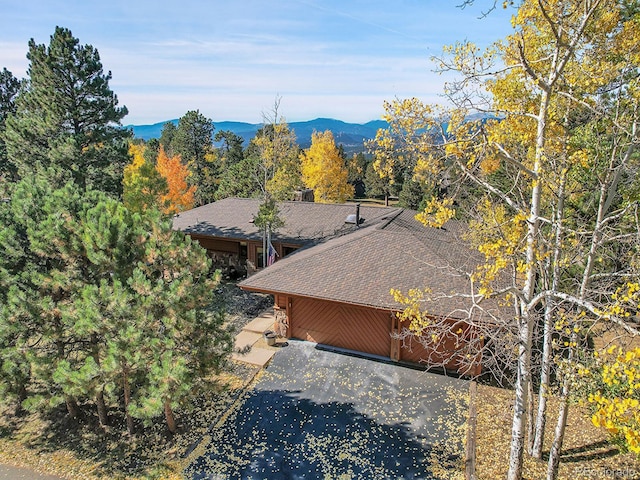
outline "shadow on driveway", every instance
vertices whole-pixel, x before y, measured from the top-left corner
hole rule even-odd
[[[459,460],[463,455],[464,427],[468,386],[467,382],[395,365],[318,349],[314,344],[294,341],[277,353],[261,378],[223,425],[213,430],[205,453],[192,460],[185,472],[188,478],[198,479],[235,478],[297,479],[302,478],[436,478],[429,467],[435,463],[440,465]]]

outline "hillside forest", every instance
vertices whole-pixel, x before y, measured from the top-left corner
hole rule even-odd
[[[343,202],[348,199],[368,198],[387,203],[390,199],[407,208],[418,209],[429,193],[413,177],[410,167],[398,169],[393,179],[381,177],[374,168],[373,157],[366,145],[362,144],[358,152],[347,154],[343,145],[336,142],[332,131],[315,131],[311,134],[310,145],[306,150],[299,146],[295,132],[279,114],[279,99],[275,100],[273,110],[263,115],[263,124],[249,140],[229,130],[217,130],[213,121],[197,111],[189,111],[176,122],[165,122],[159,137],[146,140],[135,138],[131,140],[130,154],[133,160],[124,170],[124,198],[129,207],[140,208],[154,203],[166,211],[176,212],[228,197],[263,197],[265,193],[279,201],[293,199],[297,190],[310,189],[314,190],[316,202]],[[278,161],[283,164],[267,166],[261,162],[265,139],[274,144],[280,141],[275,136],[282,139]],[[174,167],[170,176],[166,169],[167,160]]]

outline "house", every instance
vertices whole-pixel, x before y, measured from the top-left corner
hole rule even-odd
[[[414,211],[399,209],[384,221],[303,249],[241,282],[240,287],[246,290],[274,294],[280,333],[286,337],[307,340],[348,350],[367,353],[396,361],[415,363],[424,362],[463,374],[480,374],[482,340],[476,326],[500,314],[500,306],[487,301],[481,310],[470,299],[464,300],[459,294],[469,291],[469,274],[479,262],[460,237],[464,227],[450,220],[442,229],[426,227],[416,221]],[[396,313],[404,309],[404,305],[397,303],[390,293],[391,287],[406,291],[413,288],[427,288],[431,298],[424,306],[432,318],[434,331],[424,331],[422,336],[410,334],[407,324],[400,321]]]
[[[336,205],[299,202],[285,202],[279,205],[286,225],[274,235],[274,244],[280,255],[279,261],[253,274],[238,284],[242,289],[274,295],[276,315],[275,329],[284,337],[300,339],[407,363],[426,363],[464,374],[480,373],[482,339],[476,326],[500,314],[500,307],[487,301],[481,310],[469,296],[461,298],[460,293],[469,292],[469,276],[479,261],[461,238],[465,226],[452,220],[440,228],[428,228],[414,219],[416,211],[385,207],[361,207],[356,214],[355,205]],[[257,256],[262,246],[260,233],[250,221],[260,205],[258,200],[229,199],[180,214],[174,224],[214,251],[227,244],[227,251],[239,255],[245,247],[247,260],[259,262]],[[405,291],[414,288],[427,288],[430,299],[425,306],[436,330],[425,329],[420,336],[410,332],[407,324],[399,319],[397,313],[406,308],[390,294],[391,287]]]
[[[262,231],[254,225],[253,220],[261,203],[261,199],[227,198],[175,215],[173,221],[173,227],[188,234],[206,248],[217,267],[238,272],[243,275],[263,268],[263,238]],[[357,208],[356,204],[323,204],[307,202],[290,201],[279,203],[280,215],[285,221],[284,226],[273,232],[271,240],[277,254],[277,259],[282,259],[301,247],[312,245],[330,238],[349,233],[363,226],[371,225],[384,220],[398,209],[363,206],[358,209],[359,225],[344,222],[351,216],[354,220]]]

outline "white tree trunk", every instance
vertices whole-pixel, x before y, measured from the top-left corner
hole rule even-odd
[[[566,428],[568,414],[570,387],[570,372],[565,372],[564,374],[560,405],[553,443],[550,450],[547,473],[547,480],[556,480],[559,468],[561,451],[564,439]],[[577,335],[574,332],[570,337],[570,349],[568,363],[573,360],[575,349],[574,344],[577,340]]]
[[[528,400],[527,413],[528,417],[527,420],[527,450],[529,455],[531,455],[533,450],[535,418],[534,417],[534,399],[535,397],[533,387],[533,379],[531,379],[528,385]]]
[[[554,331],[553,318],[555,299],[547,298],[545,304],[543,335],[543,349],[541,361],[541,374],[538,399],[538,406],[534,439],[531,454],[534,458],[541,459],[543,450],[546,421],[546,410],[550,379],[552,358],[552,336]],[[559,266],[562,250],[565,189],[566,183],[566,171],[562,174],[558,194],[554,243],[553,263],[550,267],[551,283],[550,287],[551,291],[557,290],[559,281]]]
[[[541,361],[541,374],[538,397],[538,406],[535,427],[534,438],[531,455],[536,458],[541,459],[543,447],[546,422],[546,415],[547,397],[549,392],[549,388],[552,354],[552,337],[553,329],[550,303],[545,306],[544,321],[543,344],[543,351]]]
[[[517,367],[517,375],[515,387],[515,397],[510,449],[509,468],[507,476],[507,480],[520,480],[522,476],[522,468],[525,443],[525,437],[527,418],[528,396],[528,384],[530,381],[530,358],[532,338],[531,332],[530,317],[525,307],[525,315],[522,315],[519,321],[519,341]]]
[[[517,373],[509,464],[507,480],[521,480],[527,416],[528,398],[528,384],[531,380],[531,357],[533,320],[529,308],[529,304],[534,292],[537,273],[537,245],[539,230],[540,201],[542,192],[541,183],[538,179],[534,179],[531,191],[531,202],[528,223],[526,255],[527,268],[525,281],[520,302],[520,316],[518,320],[519,342],[517,364]],[[532,170],[535,176],[541,171],[544,152],[547,115],[550,100],[548,92],[544,91],[541,97],[537,122],[535,162]]]
[[[551,447],[547,475],[547,480],[556,480],[558,473],[560,460],[560,456],[566,428],[568,413],[568,399],[569,389],[567,385],[563,385],[563,394],[556,427],[555,432],[554,440]]]

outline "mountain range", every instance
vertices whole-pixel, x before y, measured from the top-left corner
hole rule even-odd
[[[328,130],[332,132],[337,145],[342,144],[345,151],[349,153],[363,151],[365,141],[374,138],[378,129],[387,128],[388,124],[382,120],[374,120],[363,124],[349,123],[334,119],[324,118],[317,118],[313,120],[289,123],[289,127],[293,130],[297,138],[298,145],[302,148],[308,148],[311,143],[311,136],[314,131],[321,132]],[[263,124],[259,123],[255,124],[242,122],[223,121],[214,123],[215,131],[230,131],[243,138],[246,146]],[[178,119],[173,119],[150,125],[127,125],[126,128],[132,129],[135,137],[147,140],[160,137],[163,125],[169,122],[178,125]]]

